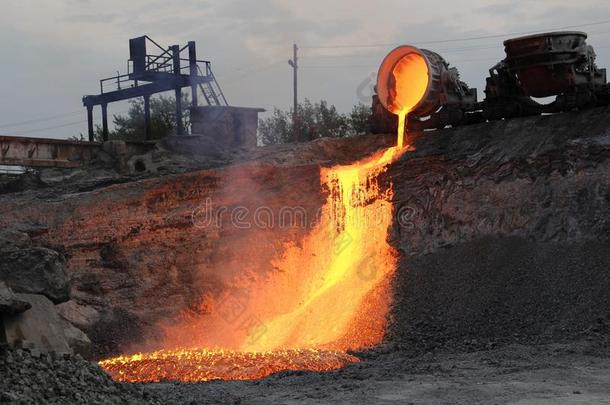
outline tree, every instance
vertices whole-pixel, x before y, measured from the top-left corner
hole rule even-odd
[[[126,115],[113,115],[113,119],[114,129],[109,131],[109,140],[146,140],[144,109],[144,100],[141,98],[129,100],[130,107]],[[151,139],[160,139],[175,132],[175,98],[171,96],[165,96],[161,95],[157,97],[151,97],[150,101],[151,115]],[[190,129],[189,110],[185,107],[182,118],[185,131],[188,133]],[[94,132],[94,140],[100,142],[103,140],[102,130],[101,126],[96,125]],[[187,94],[183,94],[182,106],[188,106],[190,102]],[[81,133],[80,138],[75,137],[74,140],[83,140],[84,136]]]
[[[370,133],[370,123],[372,112],[372,107],[361,103],[359,103],[354,106],[350,114],[350,122],[352,131],[357,135],[363,134]]]
[[[362,104],[355,105],[350,114],[342,114],[337,111],[334,105],[330,105],[324,100],[314,103],[306,99],[297,106],[298,115],[297,124],[298,141],[308,141],[325,137],[348,137],[368,133],[369,121],[371,113],[371,108]],[[285,111],[275,108],[272,115],[267,118],[259,120],[259,138],[263,144],[287,143],[293,140],[292,109]]]
[[[292,134],[292,123],[291,112],[286,112],[274,107],[273,114],[267,118],[259,120],[258,133],[259,138],[264,145],[287,143],[291,140]]]

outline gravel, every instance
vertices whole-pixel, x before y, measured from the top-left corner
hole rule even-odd
[[[41,353],[35,350],[21,349],[0,349],[0,403],[29,404],[69,404],[73,403],[86,404],[132,404],[145,403],[158,404],[163,403],[143,385],[131,384],[120,384],[115,382],[94,363],[88,362],[78,355],[74,356],[51,353]]]

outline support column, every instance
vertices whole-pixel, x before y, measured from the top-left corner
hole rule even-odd
[[[293,142],[299,142],[301,137],[298,131],[298,93],[297,95],[298,87],[298,48],[296,42],[293,46],[293,58],[287,62],[293,69],[293,114],[292,118],[293,134]]]
[[[196,54],[196,46],[194,41],[188,41],[189,60],[190,76],[198,76],[198,72]],[[191,97],[192,107],[197,107],[198,103],[197,84],[191,84]]]
[[[107,108],[107,104],[103,104],[101,105],[102,109],[102,129],[103,139],[104,141],[108,141],[108,134],[109,136],[108,129]]]
[[[177,135],[184,135],[184,129],[182,121],[182,98],[181,100],[182,93],[180,87],[175,87],[176,118],[176,131]],[[171,49],[173,60],[173,67],[174,75],[181,75],[180,49],[178,45],[172,45]]]
[[[151,124],[150,103],[150,95],[145,95],[144,98],[144,106],[145,128],[145,139],[147,140],[151,140],[152,138]]]
[[[93,117],[93,106],[89,105],[86,106],[87,110],[87,114],[88,130],[89,142],[94,142],[94,138]]]
[[[182,93],[181,88],[177,88],[175,89],[176,111],[176,131],[177,135],[184,135],[184,128],[182,118],[182,97],[181,99]]]

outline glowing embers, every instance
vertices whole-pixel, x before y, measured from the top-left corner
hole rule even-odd
[[[181,349],[179,350],[162,350],[149,353],[119,357],[99,362],[100,366],[111,375],[114,380],[124,382],[152,382],[167,381],[200,382],[220,379],[227,380],[250,380],[259,379],[284,370],[298,370],[329,371],[337,369],[358,361],[355,357],[345,353],[316,350],[289,350],[264,353],[243,353],[231,351],[199,349]]]

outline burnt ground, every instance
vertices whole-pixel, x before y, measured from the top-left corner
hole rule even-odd
[[[146,385],[142,391],[164,403],[542,403],[610,403],[610,117],[610,110],[604,109],[491,123],[429,133],[416,142],[416,150],[391,166],[387,173],[395,187],[394,208],[407,214],[405,223],[394,224],[389,240],[402,255],[394,285],[394,300],[386,344],[359,355],[364,361],[333,373],[286,372],[255,382],[166,383]],[[99,249],[100,265],[91,284],[92,268],[73,266],[74,274],[85,273],[77,292],[91,292],[91,301],[133,305],[133,296],[154,299],[153,305],[142,299],[141,313],[157,307],[158,297],[147,293],[168,286],[165,270],[175,265],[188,273],[190,260],[167,261],[169,257],[190,258],[194,247],[209,239],[192,228],[190,207],[203,196],[184,192],[198,187],[216,197],[220,194],[203,187],[220,173],[195,173],[108,187],[104,175],[92,185],[69,179],[54,186],[55,177],[46,175],[21,194],[4,195],[0,220],[6,226],[27,224],[35,230],[46,224],[37,241],[46,246],[72,246],[69,254],[89,260],[90,251]],[[317,170],[307,169],[353,157],[353,141],[323,141],[305,145],[284,145],[254,157],[267,165],[250,176],[253,181],[265,180],[259,194],[287,196],[282,184],[301,184],[290,200],[300,201],[319,187]],[[105,260],[106,244],[140,238],[155,244],[123,243],[126,250],[115,256],[123,261]],[[149,227],[132,229],[126,220],[134,217],[134,210]],[[128,317],[114,317],[130,331],[136,329]],[[119,328],[99,327],[104,336],[115,337]],[[124,401],[147,402],[139,391]],[[106,287],[103,301],[89,285]],[[74,211],[88,215],[74,227]],[[208,251],[215,252],[227,243],[220,241]],[[172,285],[182,293],[189,282]],[[118,389],[105,381],[99,390]],[[171,290],[166,290],[167,303],[175,301]],[[36,381],[24,376],[19,387]],[[370,150],[369,140],[362,138],[362,149]],[[291,167],[297,156],[305,167]],[[153,245],[157,254],[144,262]],[[104,186],[100,193],[81,192]],[[116,184],[124,180],[110,176]]]
[[[439,250],[433,254],[403,259],[395,283],[395,300],[387,342],[374,350],[358,354],[362,362],[332,373],[285,372],[257,382],[215,382],[196,384],[153,384],[148,387],[166,401],[227,404],[310,403],[362,403],[366,404],[409,403],[610,403],[610,245],[606,242],[593,241],[577,243],[539,243],[515,237],[485,238]]]

